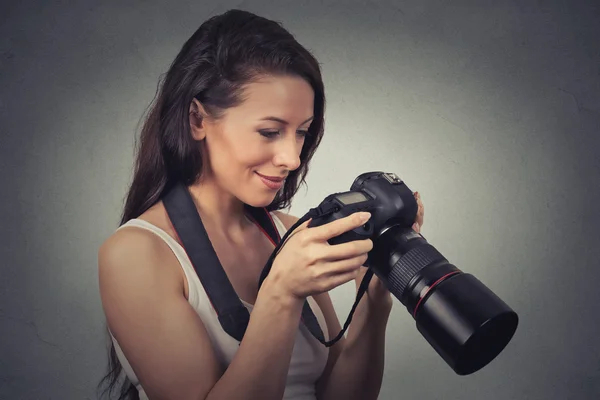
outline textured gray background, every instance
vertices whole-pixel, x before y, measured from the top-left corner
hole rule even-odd
[[[600,398],[600,297],[598,293],[600,248],[597,229],[600,218],[600,7],[589,2],[481,1],[288,1],[220,2],[206,1],[94,2],[27,1],[4,3],[0,12],[0,163],[2,192],[0,214],[0,399],[93,399],[94,388],[105,367],[104,323],[97,290],[96,257],[98,245],[115,229],[132,166],[134,132],[143,110],[153,97],[158,79],[184,42],[205,18],[237,6],[282,21],[322,62],[328,98],[326,137],[313,163],[306,190],[301,190],[290,212],[300,216],[331,192],[347,190],[357,174],[372,170],[396,171],[413,190],[421,191],[427,212],[423,235],[455,264],[478,277],[520,313],[521,325],[512,343],[494,362],[474,375],[459,378],[447,367],[417,332],[409,315],[397,302],[389,326],[387,361],[381,399],[587,399]],[[353,287],[347,284],[333,292],[335,306],[344,321],[353,299]]]

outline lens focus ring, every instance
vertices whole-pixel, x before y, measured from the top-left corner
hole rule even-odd
[[[395,263],[388,277],[389,282],[393,292],[402,298],[405,290],[412,278],[423,268],[431,264],[445,259],[442,254],[437,251],[431,244],[426,244],[410,250]]]

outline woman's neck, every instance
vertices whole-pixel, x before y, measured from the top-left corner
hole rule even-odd
[[[251,223],[245,214],[244,203],[230,193],[225,192],[212,181],[205,180],[201,183],[195,183],[189,186],[189,190],[204,224],[208,224],[219,231],[227,233],[238,233],[244,231]]]

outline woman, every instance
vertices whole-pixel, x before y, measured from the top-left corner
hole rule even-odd
[[[105,378],[112,388],[124,372],[126,377],[119,398],[184,399],[375,399],[380,391],[383,369],[385,328],[392,304],[391,296],[375,277],[354,315],[347,336],[328,349],[315,339],[299,322],[303,302],[308,299],[328,341],[341,330],[328,291],[353,279],[359,284],[366,268],[361,268],[373,244],[369,239],[330,247],[326,240],[365,223],[359,214],[316,228],[298,227],[274,261],[270,273],[258,292],[258,278],[274,247],[260,229],[244,214],[244,204],[268,208],[282,236],[298,219],[277,210],[287,208],[306,175],[308,164],[323,135],[324,91],[318,62],[279,24],[244,11],[233,10],[205,21],[184,45],[169,70],[143,128],[134,176],[119,229],[104,242],[98,253],[101,298],[111,336],[110,372]],[[223,331],[166,213],[161,197],[174,182],[186,183],[220,261],[238,296],[252,313],[243,341],[237,342]],[[422,224],[422,208],[414,229]]]

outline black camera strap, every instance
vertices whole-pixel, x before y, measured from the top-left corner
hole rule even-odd
[[[225,332],[240,342],[249,321],[249,312],[241,302],[222,267],[191,196],[185,185],[178,183],[163,196],[162,200],[172,224],[199,278]]]
[[[250,314],[248,310],[242,303],[230,282],[219,260],[210,240],[188,189],[183,183],[177,183],[161,198],[172,224],[205,290],[212,306],[215,310],[223,330],[232,337],[241,342],[250,319]],[[335,210],[318,208],[312,209],[286,232],[283,238],[280,237],[268,211],[264,208],[258,208],[247,206],[246,209],[249,215],[268,236],[276,247],[262,271],[259,283],[259,289],[269,272],[274,259],[291,233],[300,225],[310,218],[326,215]],[[373,274],[369,268],[359,288],[356,300],[341,332],[333,339],[329,341],[324,341],[324,335],[312,310],[306,300],[303,307],[301,320],[314,337],[328,347],[332,345],[341,338],[351,322],[352,316],[361,298],[366,291],[369,282]]]

